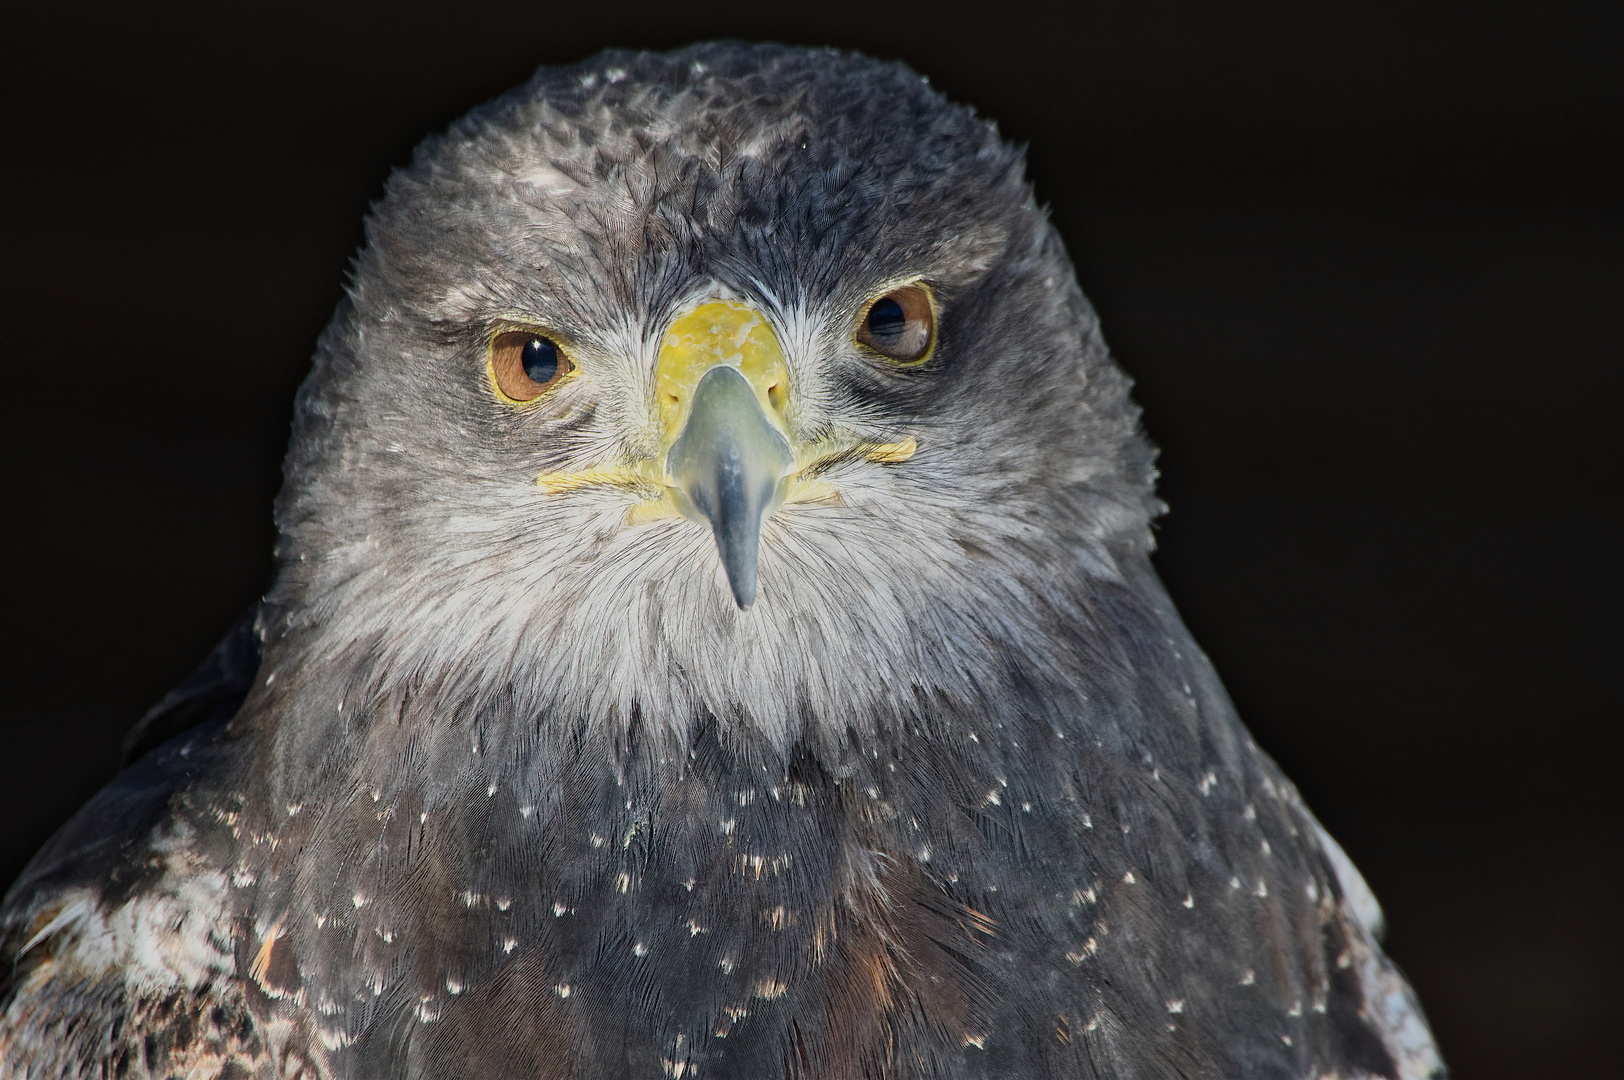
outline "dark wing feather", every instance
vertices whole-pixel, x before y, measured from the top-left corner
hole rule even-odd
[[[252,611],[239,621],[199,669],[143,717],[126,742],[126,767],[49,840],[9,890],[0,909],[0,1076],[209,1075],[259,1076],[269,1060],[232,971],[235,965],[227,870],[234,862],[232,833],[217,813],[249,753],[249,743],[229,737],[225,726],[244,697],[259,661]]]
[[[256,602],[237,619],[233,626],[199,666],[136,722],[124,739],[121,767],[130,765],[142,756],[184,731],[197,726],[226,721],[237,712],[251,687],[260,664],[261,642],[257,627],[260,605]]]

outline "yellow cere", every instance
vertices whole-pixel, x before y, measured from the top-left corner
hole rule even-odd
[[[763,412],[776,427],[788,434],[783,415],[788,399],[788,371],[776,334],[764,316],[753,307],[734,301],[711,301],[676,319],[662,339],[656,370],[656,380],[664,432],[663,446],[669,447],[680,434],[699,381],[712,367],[725,366],[737,369],[753,388]]]

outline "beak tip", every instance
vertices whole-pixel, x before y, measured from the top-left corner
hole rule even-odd
[[[730,591],[740,612],[749,611],[755,601],[757,593],[757,584],[754,573],[749,573],[747,581],[745,573],[739,571],[743,569],[728,566],[728,574]]]

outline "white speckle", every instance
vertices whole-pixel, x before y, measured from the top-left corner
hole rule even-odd
[[[694,878],[690,878],[682,883],[684,887],[687,891],[692,892],[696,884],[696,880]]]
[[[1272,850],[1268,840],[1264,839],[1261,843],[1260,850],[1262,855],[1269,856]]]
[[[606,843],[606,839],[600,835],[596,834],[591,834],[589,839],[590,846],[595,849],[604,847]]]
[[[1192,893],[1187,892],[1186,896],[1182,902],[1182,906],[1188,909],[1193,909],[1194,904],[1193,895]]]
[[[1228,883],[1231,890],[1237,890],[1241,887],[1241,883],[1238,877],[1232,876]]]
[[[629,875],[623,872],[617,875],[616,882],[616,890],[623,894],[629,892]]]
[[[634,944],[633,949],[634,956],[642,957],[648,955],[649,950],[645,943],[639,941]]]
[[[359,909],[365,906],[367,902],[367,896],[357,891],[352,897],[352,903],[355,908]]]
[[[564,983],[555,985],[555,991],[560,998],[565,999],[571,997],[572,989],[570,984]]]
[[[377,932],[381,939],[386,943],[392,943],[394,939],[394,935],[392,930],[384,929],[378,929]]]
[[[287,816],[292,817],[298,815],[302,810],[302,803],[289,803],[286,807]]]
[[[1124,874],[1124,876],[1122,880],[1124,884],[1136,884],[1136,878],[1131,870]]]
[[[1268,893],[1266,882],[1260,878],[1254,891],[1254,895],[1260,898],[1267,897]]]
[[[1071,904],[1076,905],[1087,903],[1093,904],[1096,900],[1096,895],[1095,891],[1092,887],[1074,889],[1071,898]]]
[[[979,738],[974,732],[970,732],[968,736],[971,741],[979,744]]]
[[[1095,1014],[1085,1026],[1083,1030],[1086,1032],[1091,1032],[1097,1029],[1099,1025],[1099,1016]]]
[[[500,911],[506,911],[510,908],[512,901],[510,897],[504,896],[496,898],[495,903],[497,907]]]
[[[1344,950],[1336,957],[1336,967],[1340,970],[1347,970],[1351,965],[1351,958],[1348,951]]]
[[[1151,778],[1154,781],[1160,781],[1159,765],[1158,767],[1153,768]]]
[[[984,1049],[986,1035],[972,1035],[967,1033],[963,1037],[961,1046],[966,1047],[974,1046],[979,1049]]]
[[[491,783],[488,787],[487,792],[487,797],[493,797],[497,790],[497,786],[495,783]]]
[[[928,844],[919,848],[916,856],[918,861],[922,863],[929,863],[931,856],[931,849]]]
[[[567,913],[568,909],[564,903],[556,901],[552,908],[552,911],[555,917],[562,917]]]
[[[426,812],[421,812],[419,820],[420,820],[420,824],[426,823],[427,816]]]
[[[1292,1039],[1289,1035],[1283,1035],[1279,1036],[1285,1045],[1289,1046],[1293,1044]]]
[[[479,903],[483,902],[485,898],[482,894],[469,890],[460,894],[460,898],[466,907],[472,907]]]
[[[699,925],[693,919],[689,919],[686,924],[689,929],[691,937],[707,932],[707,928]]]
[[[1218,781],[1214,771],[1209,770],[1203,777],[1199,784],[1199,791],[1202,796],[1207,796]]]
[[[1183,999],[1174,999],[1166,1002],[1167,1011],[1171,1014],[1181,1014],[1184,1010],[1185,1003]]]
[[[1256,816],[1255,805],[1248,803],[1243,812],[1243,819],[1249,823],[1256,821]]]
[[[1067,960],[1075,966],[1079,966],[1087,959],[1097,954],[1098,946],[1096,938],[1090,937],[1078,951],[1069,951],[1065,954]]]
[[[996,790],[990,790],[986,795],[982,805],[1001,805],[1001,798],[1000,793]]]
[[[607,69],[604,73],[605,78],[609,83],[614,84],[621,82],[627,77],[627,73],[624,69],[616,67]]]
[[[720,960],[719,967],[724,974],[731,974],[735,967],[735,961],[730,957],[725,957]]]
[[[1293,1005],[1287,1014],[1290,1017],[1301,1017],[1303,1014],[1303,1008],[1300,999],[1294,1001]]]
[[[448,978],[445,983],[447,991],[453,995],[459,995],[464,988],[462,983],[452,978]]]
[[[1253,969],[1248,968],[1244,970],[1239,985],[1246,986],[1250,986],[1255,984],[1255,973]]]
[[[1318,902],[1319,892],[1317,883],[1312,879],[1307,882],[1305,888],[1305,892],[1308,898],[1312,902]]]
[[[1032,813],[1032,803],[1023,801],[1021,804],[1021,808],[1024,813]]]
[[[265,681],[265,685],[268,686],[272,684],[275,680],[276,674],[273,672],[266,677]]]
[[[735,819],[730,818],[722,820],[721,828],[724,835],[731,835],[734,831],[736,824]]]
[[[1094,827],[1093,826],[1090,814],[1084,813],[1082,816],[1082,824],[1084,828],[1091,829]]]
[[[376,803],[381,800],[381,791],[377,788],[373,788],[370,793],[372,801]]]

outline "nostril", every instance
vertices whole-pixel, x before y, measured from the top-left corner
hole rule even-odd
[[[784,412],[787,402],[787,392],[782,383],[774,383],[766,389],[769,401],[774,409],[780,413]]]

